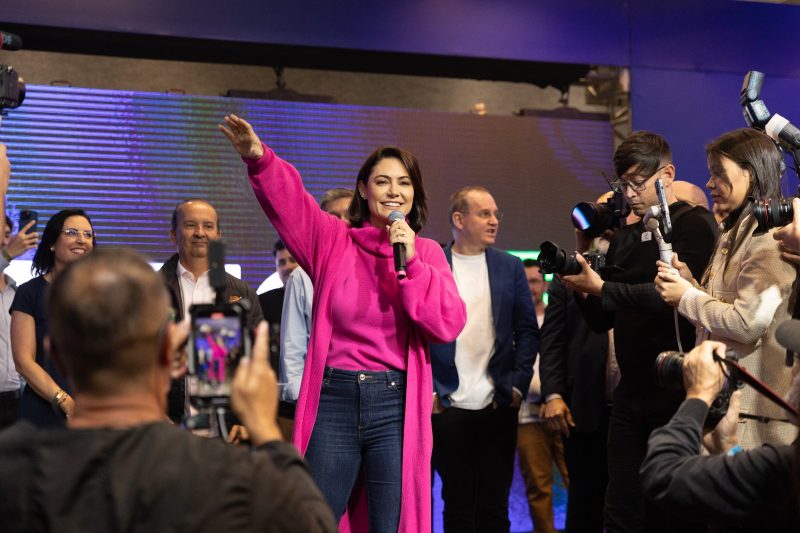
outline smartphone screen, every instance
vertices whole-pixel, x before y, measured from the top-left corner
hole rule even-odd
[[[212,311],[208,313],[197,313],[192,319],[193,347],[192,359],[188,368],[195,380],[190,396],[208,399],[215,398],[226,399],[230,396],[232,379],[239,361],[246,351],[241,316],[236,312]]]

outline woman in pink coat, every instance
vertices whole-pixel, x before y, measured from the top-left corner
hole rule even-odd
[[[245,120],[230,114],[220,128],[247,164],[249,178],[259,203],[293,255],[315,284],[311,335],[295,421],[294,443],[308,460],[317,483],[337,516],[344,516],[341,526],[373,532],[430,531],[430,458],[432,443],[430,420],[433,391],[428,343],[453,342],[465,324],[466,312],[442,250],[436,242],[416,236],[426,221],[425,193],[417,160],[411,153],[397,147],[381,147],[366,160],[358,174],[355,195],[349,209],[351,226],[321,211],[313,197],[304,190],[298,171],[265,146]],[[393,243],[403,243],[407,262],[406,278],[399,279],[393,264]],[[405,220],[387,221],[392,210],[404,213]]]

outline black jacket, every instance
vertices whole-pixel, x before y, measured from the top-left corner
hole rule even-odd
[[[26,422],[20,422],[0,433],[0,529],[4,532],[107,532],[149,533],[173,531],[212,532],[293,532],[297,531],[332,532],[337,530],[336,522],[301,458],[289,443],[269,442],[252,453],[247,447],[227,444],[218,439],[201,438],[165,423],[155,423],[124,429],[38,429]]]
[[[654,411],[674,410],[680,402],[682,395],[657,387],[653,368],[656,358],[662,351],[678,349],[675,331],[673,308],[664,302],[655,289],[654,280],[657,273],[658,247],[654,238],[648,238],[648,233],[641,221],[622,228],[616,232],[609,248],[606,263],[616,270],[607,271],[601,297],[591,296],[578,300],[585,318],[595,332],[602,332],[614,327],[615,351],[622,379],[613,399],[645,404]],[[688,265],[695,279],[700,279],[712,254],[717,235],[717,226],[711,214],[701,206],[686,210],[684,202],[675,202],[670,207],[671,212],[684,211],[673,219],[672,245],[679,258]],[[684,318],[679,317],[680,335],[684,352],[694,347],[695,327]]]
[[[250,307],[246,314],[246,327],[253,330],[264,317],[255,291],[245,282],[226,273],[226,285],[224,297],[226,303],[233,303],[244,299],[248,301]],[[183,321],[183,307],[182,294],[177,274],[177,270],[179,258],[177,252],[166,261],[160,270],[170,293],[172,305],[176,313],[176,321]]]
[[[654,431],[649,440],[648,452],[640,470],[645,496],[669,512],[681,516],[687,516],[719,528],[713,531],[792,532],[800,531],[800,512],[792,478],[796,479],[794,451],[792,446],[766,445],[728,457],[724,455],[700,456],[702,426],[709,408],[701,399],[691,399],[684,402],[667,425]]]
[[[574,431],[589,432],[597,430],[602,423],[605,403],[605,384],[608,353],[608,334],[592,332],[581,313],[572,290],[567,288],[557,276],[548,289],[549,301],[540,333],[539,364],[542,399],[552,394],[559,394],[569,407],[576,425]]]

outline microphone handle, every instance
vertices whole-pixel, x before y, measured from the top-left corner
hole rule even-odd
[[[397,274],[397,279],[404,279],[406,276],[406,253],[405,244],[401,243],[394,243],[393,245],[394,267]]]

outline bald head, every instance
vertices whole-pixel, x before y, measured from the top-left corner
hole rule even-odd
[[[120,387],[147,381],[157,362],[169,316],[168,298],[162,277],[135,251],[124,249],[106,249],[98,251],[79,261],[72,263],[55,279],[51,288],[48,309],[52,342],[78,391],[90,391],[96,394],[112,394]]]
[[[702,206],[708,210],[709,206],[707,197],[703,189],[696,185],[686,181],[676,181],[678,180],[672,182],[673,191],[678,200],[686,202],[694,206]]]

